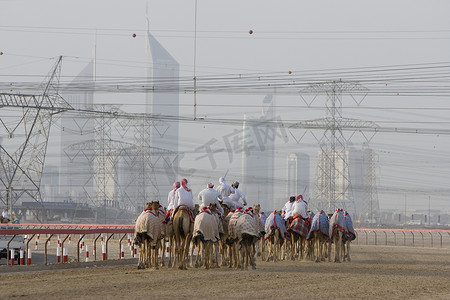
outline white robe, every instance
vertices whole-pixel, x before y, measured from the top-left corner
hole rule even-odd
[[[216,190],[221,194],[224,205],[225,204],[231,209],[236,209],[234,208],[234,204],[232,201],[229,196],[233,193],[234,193],[235,189],[226,183],[225,179],[223,177],[219,179],[220,183]]]
[[[238,189],[236,188],[235,187],[233,195],[232,193],[229,198],[233,201],[232,204],[233,202],[234,209],[235,209],[240,206],[242,206],[239,201],[241,199],[243,200],[243,204],[246,205],[247,205],[246,199],[245,195]]]
[[[288,220],[288,218],[292,216],[292,208],[295,201],[293,202],[288,201],[284,206],[283,209],[284,213],[285,211],[284,215],[284,219],[287,220]]]
[[[292,216],[299,215],[300,215],[305,219],[308,217],[307,212],[307,206],[306,202],[300,199],[300,200],[294,202],[294,203],[292,206]]]
[[[193,198],[192,190],[188,192],[182,187],[181,187],[176,191],[175,195],[176,203],[175,208],[179,207],[180,206],[185,206],[193,210],[195,209]]]
[[[198,199],[202,202],[200,206],[200,210],[201,209],[210,205],[211,204],[216,204],[217,210],[223,215],[224,212],[222,207],[218,199],[222,199],[222,195],[218,192],[212,188],[207,188],[203,190],[198,194]]]
[[[173,210],[175,207],[176,200],[176,196],[175,194],[176,192],[177,191],[172,189],[168,194],[168,204],[167,209],[169,210]]]

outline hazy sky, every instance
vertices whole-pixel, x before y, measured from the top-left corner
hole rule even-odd
[[[408,209],[427,209],[430,201],[432,208],[449,210],[450,190],[450,160],[448,156],[450,143],[449,94],[450,40],[450,1],[409,1],[232,1],[197,0],[197,38],[195,43],[195,0],[159,1],[52,1],[0,0],[0,82],[40,82],[50,69],[58,56],[63,55],[61,82],[68,82],[83,69],[92,58],[93,48],[96,44],[97,78],[103,79],[109,76],[121,83],[131,77],[142,78],[146,75],[145,36],[147,10],[152,33],[180,64],[180,75],[191,79],[194,74],[194,47],[196,77],[218,76],[234,78],[227,85],[232,87],[243,83],[235,79],[240,74],[287,76],[289,70],[293,76],[304,74],[303,82],[308,82],[308,73],[322,80],[346,79],[348,69],[358,70],[355,80],[369,80],[368,84],[360,83],[370,91],[359,107],[351,97],[343,96],[343,116],[350,118],[372,121],[384,127],[426,128],[436,134],[394,133],[377,133],[369,143],[379,156],[378,195],[382,209],[403,207],[406,196]],[[191,153],[182,161],[182,168],[197,168],[203,179],[193,182],[194,188],[200,191],[206,178],[216,179],[230,169],[230,178],[240,178],[240,158],[236,152],[231,163],[226,152],[217,154],[218,166],[212,171],[207,158],[200,159],[194,150],[216,137],[218,147],[224,147],[223,137],[233,132],[240,125],[228,126],[218,124],[190,124],[180,129],[180,149]],[[210,119],[242,119],[244,114],[258,115],[263,95],[231,94],[215,91],[197,96],[198,116]],[[276,115],[286,122],[292,122],[325,117],[325,97],[319,95],[309,108],[297,93],[276,94]],[[278,139],[282,149],[276,153],[275,180],[284,180],[286,153],[297,151],[317,155],[317,142],[309,132],[298,144],[291,135],[302,135],[301,131],[291,132],[288,142]],[[119,94],[107,92],[95,95],[95,103],[121,103],[123,110],[130,112],[142,111],[145,95],[139,92]],[[398,86],[399,96],[395,97],[395,84],[387,78],[383,82],[369,82],[378,77],[384,80],[386,74],[375,70],[391,70],[387,73],[396,80],[433,72],[433,66],[438,66],[432,80],[424,86],[423,81]],[[193,95],[180,95],[182,116],[193,116]],[[448,88],[441,94],[425,93],[426,88]],[[360,132],[351,137],[356,146],[365,140]],[[60,145],[57,136],[50,140],[50,147]],[[304,95],[305,101],[312,101],[313,95]],[[313,173],[317,158],[311,157]]]

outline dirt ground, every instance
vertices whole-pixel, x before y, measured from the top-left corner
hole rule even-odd
[[[140,298],[151,299],[208,298],[231,299],[381,299],[450,299],[450,249],[394,246],[376,246],[352,245],[352,261],[343,263],[300,261],[261,262],[260,257],[257,262],[257,269],[245,271],[224,268],[206,270],[193,268],[184,271],[165,267],[155,270],[151,269],[137,270],[135,259],[100,261],[96,262],[25,266],[0,266],[1,299],[19,298],[26,299],[136,299]]]

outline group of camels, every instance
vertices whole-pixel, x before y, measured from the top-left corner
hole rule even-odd
[[[261,255],[262,260],[275,261],[285,259],[310,259],[317,262],[326,260],[331,261],[331,249],[333,244],[335,249],[335,262],[350,261],[350,243],[356,236],[353,229],[350,216],[338,208],[333,215],[328,215],[321,211],[305,220],[300,216],[296,216],[285,222],[278,211],[272,212],[263,225],[260,216],[260,206],[241,208],[231,211],[224,205],[224,215],[221,219],[214,205],[202,209],[194,214],[184,207],[180,207],[173,216],[173,221],[168,224],[164,222],[166,213],[158,201],[148,202],[146,208],[136,220],[134,241],[139,247],[138,269],[165,266],[166,251],[168,251],[168,267],[173,267],[177,263],[179,269],[186,270],[189,266],[211,268],[222,266],[245,269],[249,267],[256,269],[256,255]],[[168,242],[169,248],[165,247]],[[266,245],[268,249],[266,254]]]

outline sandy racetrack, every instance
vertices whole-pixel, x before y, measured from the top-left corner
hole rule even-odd
[[[74,263],[63,265],[35,266],[1,266],[1,300],[13,297],[40,299],[46,298],[119,299],[160,299],[178,298],[265,299],[429,299],[450,299],[450,249],[370,246],[352,245],[352,262],[337,263],[302,261],[261,262],[258,258],[256,270],[243,271],[224,268],[207,270],[203,269],[190,269],[186,271],[164,267],[157,270],[137,270],[133,259],[123,261],[113,260],[104,262]]]

